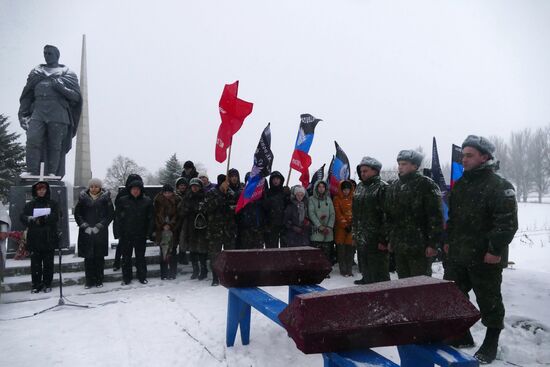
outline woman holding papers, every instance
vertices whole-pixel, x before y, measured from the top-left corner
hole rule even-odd
[[[32,289],[31,293],[37,293],[42,290],[47,293],[51,291],[51,285],[53,277],[54,261],[54,249],[58,247],[59,238],[57,226],[60,215],[59,207],[57,202],[50,199],[50,187],[48,183],[44,181],[39,181],[32,186],[32,193],[33,199],[26,204],[20,218],[22,223],[27,227],[27,248],[31,255]]]

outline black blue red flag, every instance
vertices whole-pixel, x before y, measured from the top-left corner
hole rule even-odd
[[[238,200],[235,212],[239,212],[243,208],[249,203],[257,200],[262,197],[265,186],[265,179],[271,172],[272,165],[274,156],[271,150],[271,138],[270,125],[269,123],[263,131],[261,137],[254,155],[254,161],[249,178]]]
[[[349,180],[350,176],[350,166],[348,157],[335,140],[336,153],[333,157],[332,161],[329,168],[329,180],[330,194],[333,196],[337,194],[339,188],[340,182],[345,180]]]
[[[319,121],[323,121],[309,114],[302,114],[300,117],[300,125],[296,140],[294,149],[290,164],[291,168],[301,172],[300,181],[304,187],[307,187],[310,181],[309,174],[309,167],[311,164],[311,158],[309,153],[313,140],[315,128]]]
[[[325,164],[323,164],[323,166],[318,169],[313,175],[307,189],[308,192],[311,196],[313,188],[316,182],[321,180],[324,178],[324,174]]]
[[[448,218],[448,193],[449,191],[447,186],[445,180],[440,163],[437,146],[436,139],[437,138],[433,137],[432,157],[431,174],[432,178],[439,188],[442,194],[442,202],[443,212],[445,223]]]

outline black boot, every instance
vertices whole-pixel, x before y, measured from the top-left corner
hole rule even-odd
[[[354,284],[358,285],[362,285],[367,284],[367,283],[364,277],[358,280],[354,281]]]
[[[213,278],[212,281],[211,286],[217,286],[219,285],[219,281],[218,277],[214,271],[212,273]]]
[[[208,271],[207,266],[207,255],[205,254],[201,254],[199,255],[200,259],[200,273],[198,277],[198,280],[202,280],[207,278]]]
[[[481,364],[489,364],[495,359],[497,354],[498,342],[501,329],[493,328],[487,328],[485,338],[481,346],[474,356]]]
[[[449,342],[448,345],[449,345],[455,348],[471,348],[471,347],[475,346],[475,344],[472,336],[469,330],[467,332],[458,338]]]
[[[199,274],[199,266],[198,261],[192,261],[192,267],[193,271],[191,277],[191,279],[197,279],[197,278]]]

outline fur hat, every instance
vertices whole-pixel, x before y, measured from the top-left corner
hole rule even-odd
[[[92,186],[103,187],[102,181],[98,178],[93,178],[89,180],[88,184],[88,188]]]
[[[469,135],[462,144],[462,148],[469,147],[474,148],[483,154],[488,154],[491,159],[495,157],[493,155],[496,148],[494,144],[486,138],[479,136],[473,135]]]
[[[414,150],[401,150],[398,155],[397,157],[397,161],[406,161],[410,162],[418,167],[420,167],[424,158],[423,154]]]
[[[373,157],[366,156],[364,157],[363,157],[361,161],[357,167],[358,175],[360,175],[360,167],[363,166],[367,166],[380,172],[382,168],[382,163]]]

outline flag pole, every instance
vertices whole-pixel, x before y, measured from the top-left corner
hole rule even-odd
[[[289,167],[289,170],[286,182],[286,186],[289,186],[290,178],[292,170],[292,167]]]
[[[231,151],[232,145],[232,139],[231,137],[230,145],[228,149],[227,161],[226,174],[226,180],[228,180],[228,177],[230,166]]]

